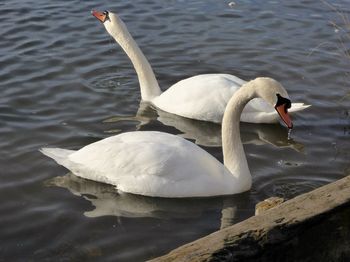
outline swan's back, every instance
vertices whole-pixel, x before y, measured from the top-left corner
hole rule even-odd
[[[204,150],[192,143],[180,137],[161,132],[145,131],[143,132],[131,132],[113,136],[91,144],[69,155],[64,162],[66,167],[70,169],[75,175],[88,179],[114,185],[121,191],[150,196],[167,197],[197,197],[239,193],[234,191],[238,184],[235,179],[221,163]]]
[[[155,98],[152,102],[156,107],[165,111],[185,117],[212,122],[221,123],[223,114],[227,103],[234,93],[245,81],[242,80],[232,75],[226,74],[204,74],[188,78],[180,81],[172,86],[159,96]]]
[[[155,98],[152,102],[156,107],[164,111],[181,116],[194,119],[213,122],[217,123],[221,123],[222,119],[227,103],[233,95],[246,81],[232,75],[226,74],[204,74],[188,78],[180,81],[172,86],[159,96]],[[272,107],[261,98],[255,98],[246,105],[241,116],[241,121],[246,122],[261,123],[259,122],[271,123],[278,122],[278,115]]]

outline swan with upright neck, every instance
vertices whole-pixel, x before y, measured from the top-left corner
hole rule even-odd
[[[107,11],[102,12],[92,11],[92,14],[103,23],[107,31],[123,49],[130,59],[134,67],[138,77],[141,91],[141,97],[143,101],[149,102],[158,109],[167,112],[188,118],[217,123],[221,123],[226,106],[229,100],[235,92],[239,90],[242,85],[247,82],[235,76],[227,74],[206,74],[194,76],[177,82],[162,93],[154,73],[150,64],[127,29],[127,27],[117,14]],[[279,119],[278,115],[274,109],[267,103],[261,99],[257,98],[249,102],[244,109],[240,120],[244,122],[257,123],[277,123]],[[310,106],[301,103],[293,103],[289,111],[291,113],[296,112],[304,109]]]
[[[288,109],[291,105],[286,91],[281,84],[270,78],[258,78],[243,85],[232,97],[228,103],[223,117],[222,130],[224,165],[204,150],[192,143],[180,137],[166,133],[150,131],[138,131],[119,134],[88,145],[77,151],[54,148],[44,148],[40,151],[50,157],[79,177],[114,185],[121,191],[136,194],[155,197],[205,197],[240,193],[250,189],[252,180],[240,137],[240,116],[247,103],[255,98],[262,98],[270,105],[275,108],[279,115],[288,127],[292,129],[292,122],[288,114]]]

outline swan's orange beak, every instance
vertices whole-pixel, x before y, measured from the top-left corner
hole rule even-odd
[[[288,113],[287,106],[287,104],[282,104],[278,106],[275,106],[275,108],[279,115],[283,121],[287,126],[290,130],[291,129],[293,128],[293,124],[291,119]]]
[[[104,23],[108,18],[108,13],[107,11],[103,12],[99,12],[99,11],[92,10],[91,13],[93,16],[97,18],[100,22]]]
[[[276,94],[277,98],[277,104],[276,102],[275,108],[281,118],[290,130],[291,129],[293,128],[293,124],[291,119],[288,113],[288,108],[292,107],[291,106],[291,101],[288,99],[283,97],[279,94]]]

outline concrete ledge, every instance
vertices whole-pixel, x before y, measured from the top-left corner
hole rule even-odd
[[[287,201],[272,209],[266,211],[260,215],[254,216],[248,219],[173,250],[167,255],[157,258],[151,261],[280,261],[320,261],[319,257],[324,261],[343,261],[350,256],[350,207],[350,186],[350,175],[340,180],[299,196]]]

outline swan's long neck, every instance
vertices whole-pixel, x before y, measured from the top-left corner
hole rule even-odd
[[[246,186],[248,190],[251,186],[251,176],[245,154],[241,140],[240,133],[240,117],[244,107],[249,101],[255,97],[254,86],[250,81],[239,89],[228,102],[224,115],[222,125],[222,140],[224,160],[224,164],[232,174],[240,180],[240,184]]]
[[[133,64],[133,65],[138,76],[141,92],[142,100],[146,101],[150,101],[161,94],[161,91],[151,66],[133,38],[128,31],[125,25],[121,19],[114,15],[114,21],[112,30],[107,29],[116,41],[122,48],[128,56]]]

